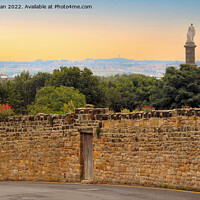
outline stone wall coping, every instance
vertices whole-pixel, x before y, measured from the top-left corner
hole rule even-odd
[[[108,108],[76,108],[75,113],[59,114],[46,114],[40,113],[36,115],[21,116],[13,117],[7,117],[4,122],[13,121],[37,121],[48,120],[50,116],[51,117],[55,119],[63,119],[63,120],[67,118],[67,116],[71,116],[75,118],[73,119],[78,119],[79,116],[84,115],[90,115],[92,120],[113,120],[128,119],[132,119],[153,118],[151,117],[160,118],[165,118],[179,116],[189,116],[187,117],[194,116],[200,116],[200,108],[181,108],[170,110],[153,110],[149,112],[143,112],[143,111],[135,113],[111,113]]]

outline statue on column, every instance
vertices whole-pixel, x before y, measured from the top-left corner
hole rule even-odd
[[[186,43],[189,43],[194,42],[195,30],[194,26],[193,25],[192,23],[191,25],[188,29],[187,35],[187,39]]]
[[[192,23],[191,25],[188,29],[187,35],[187,39],[184,48],[185,46],[186,60],[186,64],[190,64],[189,65],[197,67],[197,64],[195,62],[195,50],[196,46],[194,42],[195,30],[194,26],[193,25]]]

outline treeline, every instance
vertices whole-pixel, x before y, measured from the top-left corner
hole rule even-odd
[[[200,68],[194,67],[187,65],[181,65],[179,70],[173,67],[167,68],[163,78],[159,79],[139,74],[122,75],[118,75],[107,77],[102,77],[94,76],[90,70],[86,68],[82,71],[77,67],[62,67],[59,69],[54,70],[53,74],[40,72],[32,76],[27,72],[23,72],[15,77],[13,81],[3,82],[0,83],[0,103],[12,105],[16,114],[24,114],[42,112],[64,113],[63,104],[65,103],[65,108],[71,110],[75,107],[83,106],[86,104],[92,104],[96,107],[108,107],[114,111],[119,112],[125,108],[132,111],[137,107],[141,105],[146,105],[155,107],[157,109],[169,109],[178,108],[184,106],[199,107],[200,103]]]

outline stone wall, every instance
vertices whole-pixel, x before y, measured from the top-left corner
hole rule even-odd
[[[200,109],[182,109],[167,111],[155,111],[148,113],[122,114],[121,113],[109,114],[107,109],[97,109],[87,108],[85,109],[76,109],[76,113],[73,117],[69,115],[65,116],[59,115],[54,116],[53,126],[51,126],[49,115],[9,118],[4,122],[0,122],[0,180],[60,181],[75,182],[80,182],[83,176],[82,145],[81,133],[89,131],[94,134],[93,141],[93,158],[94,164],[93,177],[94,183],[132,184],[137,185],[164,185],[197,189],[200,187]]]
[[[0,180],[28,180],[32,181],[35,180],[56,181],[66,179],[72,181],[76,181],[80,180],[80,172],[79,154],[80,146],[79,148],[80,134],[75,128],[72,132],[69,126],[74,126],[65,123],[63,119],[56,119],[53,128],[47,119],[47,116],[43,117],[18,118],[10,118],[8,122],[0,122]]]
[[[95,173],[94,177],[97,182],[107,183],[149,185],[165,185],[177,187],[194,188],[200,188],[200,125],[197,117],[177,116],[179,117],[163,118],[157,118],[130,120],[131,119],[117,120],[109,120],[103,123],[103,127],[100,140],[94,140],[94,144],[96,153],[94,165],[95,169]]]

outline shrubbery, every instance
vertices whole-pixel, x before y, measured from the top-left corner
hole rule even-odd
[[[179,108],[183,106],[198,107],[200,106],[200,68],[195,67],[183,64],[178,70],[174,67],[168,67],[163,78],[159,79],[139,74],[122,75],[118,75],[107,77],[100,77],[94,76],[90,70],[86,68],[82,71],[77,67],[62,67],[59,69],[54,70],[53,74],[39,72],[37,75],[32,76],[27,72],[23,72],[19,75],[15,77],[13,81],[4,82],[0,82],[0,104],[8,104],[14,108],[16,114],[24,114],[41,112],[48,113],[60,113],[71,112],[76,107],[84,106],[86,104],[92,104],[96,107],[108,107],[115,112],[119,112],[123,109],[123,112],[136,112],[137,110],[141,110],[140,105],[146,105],[155,107],[157,109],[168,109]],[[143,106],[143,111],[149,111],[155,108]]]
[[[13,109],[11,108],[13,107],[7,104],[0,104],[0,119],[3,120],[7,117],[13,115],[14,113]]]

